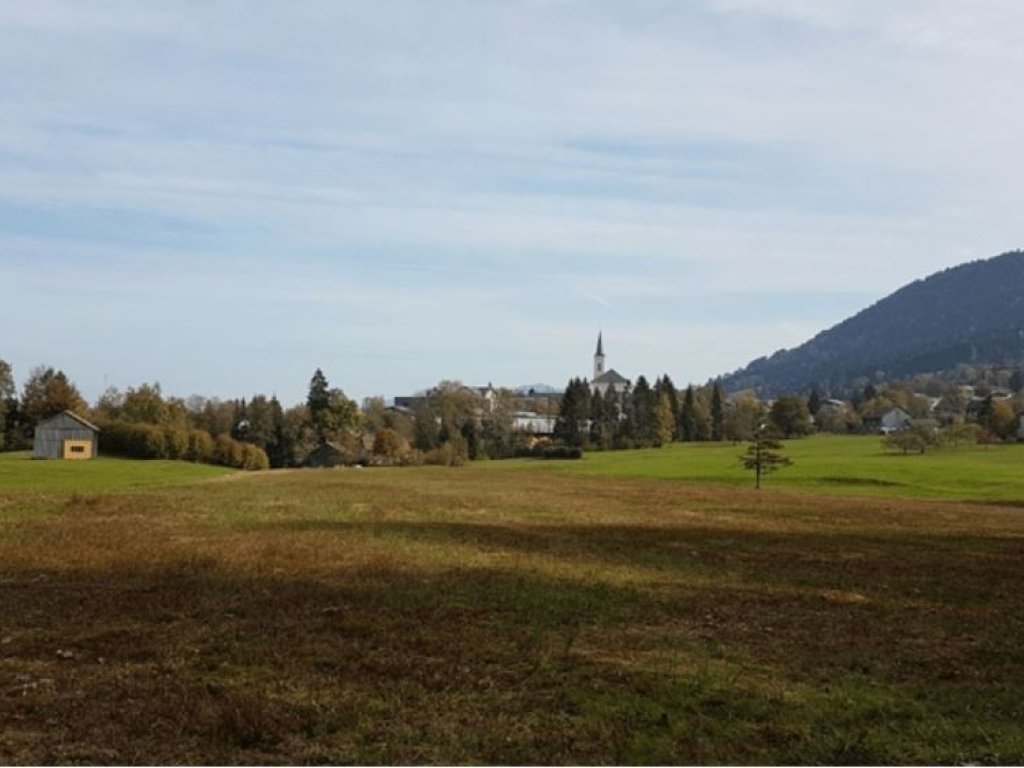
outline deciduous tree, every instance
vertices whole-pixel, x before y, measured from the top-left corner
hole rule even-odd
[[[795,396],[782,396],[775,400],[770,409],[768,417],[770,422],[781,435],[787,438],[809,434],[812,429],[812,424],[806,404],[802,398]]]

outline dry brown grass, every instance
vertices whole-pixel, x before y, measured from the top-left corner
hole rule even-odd
[[[377,763],[1022,762],[1023,758],[1024,653],[1018,645],[1024,619],[1024,521],[1018,508],[718,490],[660,482],[496,472],[471,468],[275,473],[132,495],[6,495],[0,505],[0,763]]]

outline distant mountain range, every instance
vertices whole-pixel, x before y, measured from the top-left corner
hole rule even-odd
[[[950,268],[907,285],[850,318],[821,333],[800,346],[752,361],[745,367],[721,378],[726,391],[756,389],[764,396],[808,391],[816,387],[821,393],[847,390],[861,377],[906,378],[916,374],[947,371],[961,364],[998,364],[1019,363],[1024,357],[1024,252],[1016,251]]]

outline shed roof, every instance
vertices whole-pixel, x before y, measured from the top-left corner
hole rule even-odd
[[[65,410],[60,413],[45,420],[38,425],[40,427],[47,425],[51,422],[58,419],[63,416],[69,417],[83,426],[95,432],[101,432],[100,428],[80,416],[69,410]]]

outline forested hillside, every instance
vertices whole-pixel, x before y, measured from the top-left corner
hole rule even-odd
[[[841,393],[865,377],[906,378],[916,374],[949,370],[960,364],[1000,364],[1016,362],[1024,358],[1024,252],[1017,251],[951,268],[911,283],[854,316],[821,333],[799,347],[757,359],[744,368],[722,378],[724,388],[733,391],[756,387],[765,396],[813,389]]]

